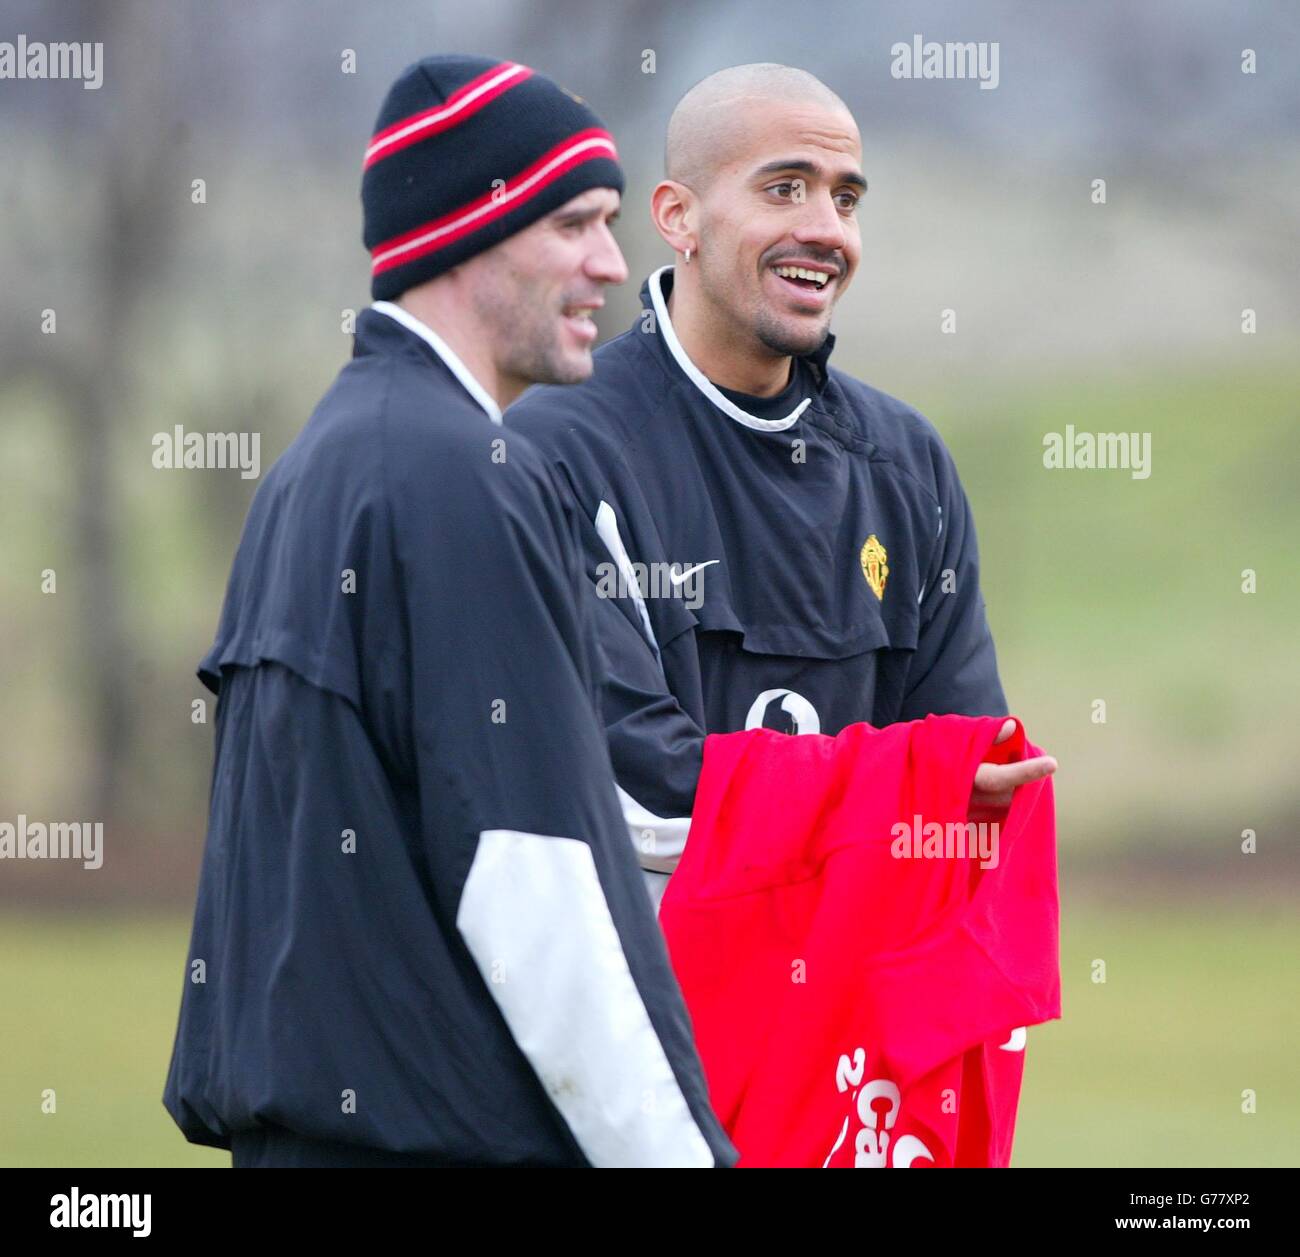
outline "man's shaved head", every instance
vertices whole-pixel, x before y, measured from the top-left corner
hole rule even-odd
[[[724,69],[700,81],[682,99],[671,116],[666,143],[666,176],[652,193],[651,211],[657,230],[679,257],[667,303],[677,334],[698,368],[717,384],[756,395],[771,396],[790,379],[790,357],[814,352],[827,337],[833,306],[850,282],[862,252],[857,210],[867,187],[858,128],[846,104],[814,75],[797,68],[763,62]]]
[[[813,104],[850,113],[842,100],[815,76],[804,70],[775,63],[754,63],[721,69],[700,81],[682,97],[669,119],[665,149],[665,176],[702,192],[727,155],[735,151],[737,138],[747,122],[743,103],[753,101]]]

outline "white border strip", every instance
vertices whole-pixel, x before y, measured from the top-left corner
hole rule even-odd
[[[811,402],[811,398],[806,398],[786,417],[776,420],[765,420],[752,415],[738,407],[722,394],[700,371],[686,354],[673,329],[659,283],[662,275],[673,268],[664,265],[649,276],[648,285],[658,325],[671,354],[683,371],[701,393],[719,409],[736,421],[749,428],[761,431],[782,431],[791,427]]]
[[[501,409],[446,342],[424,323],[403,308],[391,302],[381,300],[372,303],[370,308],[388,316],[428,343],[493,422],[499,426],[503,422]]]

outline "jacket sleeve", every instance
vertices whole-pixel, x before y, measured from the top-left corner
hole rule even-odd
[[[623,523],[612,504],[603,499],[588,508],[563,459],[549,468],[554,492],[572,517],[577,546],[586,570],[586,609],[593,632],[598,669],[599,703],[624,819],[641,867],[656,872],[672,872],[685,847],[705,750],[705,733],[669,688],[651,618],[637,585],[632,558],[624,544]]]
[[[635,609],[628,606],[629,599],[606,594],[604,578],[614,562],[589,520],[575,507],[588,568],[586,593],[599,664],[600,706],[619,797],[628,832],[642,868],[671,873],[684,848],[703,760],[704,733],[668,688],[658,652],[646,629],[633,621]],[[605,564],[596,579],[591,579],[594,564]]]
[[[604,737],[594,709],[596,681],[583,603],[584,577],[565,512],[527,439],[512,433],[504,443],[505,463],[492,460],[487,439],[455,461],[403,459],[389,473],[405,483],[393,500],[413,505],[393,526],[407,592],[418,781],[426,850],[437,907],[461,938],[512,1035],[583,1154],[595,1166],[731,1165],[737,1157],[711,1109],[688,1018],[620,813]]]
[[[995,650],[980,587],[978,546],[972,510],[949,452],[936,437],[940,496],[936,543],[921,595],[921,616],[917,648],[910,661],[899,722],[920,719],[930,714],[1006,715],[1007,705],[998,674]]]
[[[643,869],[670,874],[684,849],[703,760],[704,730],[667,681],[660,645],[671,654],[683,644],[656,642],[653,619],[635,587],[636,542],[621,503],[608,481],[609,468],[620,460],[617,450],[587,428],[567,423],[565,390],[542,388],[507,413],[507,424],[516,423],[532,438],[547,461],[557,494],[572,509],[590,588],[591,617],[599,644],[601,710],[628,835]]]

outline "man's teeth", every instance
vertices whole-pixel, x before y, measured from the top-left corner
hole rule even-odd
[[[815,282],[820,287],[824,286],[830,277],[828,274],[799,267],[787,266],[778,266],[774,268],[776,274],[781,277],[802,279]]]

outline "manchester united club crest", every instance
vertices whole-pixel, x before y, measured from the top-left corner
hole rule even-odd
[[[889,571],[887,563],[887,552],[874,533],[867,538],[860,552],[860,562],[866,580],[878,600],[883,601],[883,595]]]

